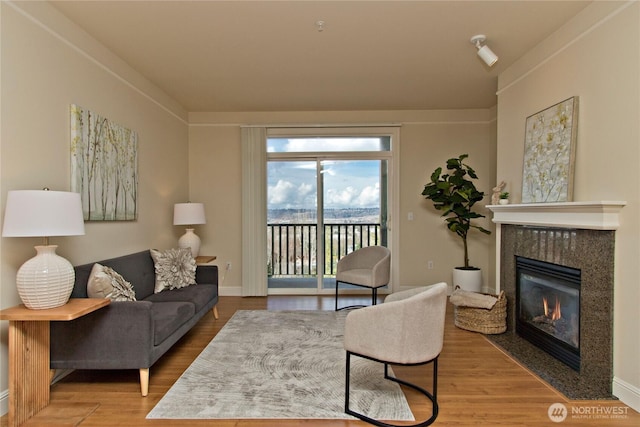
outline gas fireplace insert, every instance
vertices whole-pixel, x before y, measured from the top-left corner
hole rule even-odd
[[[516,333],[536,346],[552,355],[576,371],[580,371],[580,294],[581,270],[569,267],[517,256],[516,261]]]

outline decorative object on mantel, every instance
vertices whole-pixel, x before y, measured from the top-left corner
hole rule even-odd
[[[491,202],[492,205],[495,205],[499,203],[500,195],[504,188],[506,187],[506,183],[502,180],[497,186],[492,189],[492,193]]]
[[[137,186],[138,182],[137,163],[137,133],[121,126],[102,116],[76,105],[70,106],[71,127],[71,191],[81,193],[84,219],[90,221],[128,221],[137,219]]]
[[[492,233],[478,225],[472,224],[472,220],[485,216],[473,211],[473,206],[484,198],[484,192],[478,191],[472,179],[478,178],[473,168],[463,162],[469,154],[463,154],[456,158],[447,159],[446,168],[451,173],[442,174],[442,168],[438,167],[431,175],[430,180],[425,186],[422,195],[427,199],[432,201],[435,209],[442,211],[449,230],[457,235],[462,239],[464,250],[464,265],[453,269],[453,286],[458,285],[469,291],[480,291],[482,284],[482,275],[480,269],[469,264],[467,236],[470,229],[474,228],[486,234]]]
[[[454,324],[459,328],[475,332],[479,332],[485,334],[500,334],[505,332],[507,328],[506,321],[506,316],[507,299],[503,290],[499,295],[482,294],[456,289],[451,296],[450,300],[455,307],[454,314]]]
[[[508,192],[501,192],[499,196],[499,204],[504,205],[509,204],[509,197],[510,193]]]
[[[193,225],[206,224],[204,205],[201,203],[189,203],[178,203],[174,205],[174,225],[187,225],[186,232],[178,241],[178,246],[181,248],[190,248],[195,259],[198,255],[201,244],[201,238],[194,233]]]
[[[530,116],[526,120],[522,189],[522,203],[542,203],[571,201],[573,194],[573,177],[577,135],[578,113],[578,97],[576,96],[561,102]]]
[[[37,255],[24,263],[18,271],[16,279],[18,293],[25,306],[30,309],[46,309],[58,307],[67,303],[73,289],[75,274],[73,267],[69,261],[56,254],[57,245],[49,245],[49,236],[72,236],[85,234],[80,194],[72,192],[51,191],[46,190],[28,190],[8,191],[2,236],[7,237],[44,237],[44,245],[35,247]]]

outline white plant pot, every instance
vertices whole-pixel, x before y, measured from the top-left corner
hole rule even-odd
[[[509,204],[509,199],[499,199],[499,204],[501,205],[505,205]]]
[[[458,285],[462,290],[473,292],[481,292],[482,286],[482,273],[481,269],[465,270],[466,269],[453,268],[453,289],[455,290]]]

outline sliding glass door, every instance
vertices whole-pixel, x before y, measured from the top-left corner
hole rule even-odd
[[[323,288],[335,288],[334,280],[338,260],[346,254],[363,247],[377,245],[387,246],[387,187],[387,160],[333,160],[321,162],[321,171],[323,190],[321,217],[323,225],[324,261],[324,272]]]
[[[318,268],[318,228],[317,161],[280,161],[274,160],[267,163],[267,226],[268,288],[288,289],[295,288],[316,290],[317,286]]]
[[[269,293],[328,293],[333,289],[337,261],[346,254],[365,246],[389,244],[389,209],[390,151],[391,139],[387,136],[365,137],[291,137],[268,138],[267,163],[267,229],[268,287]]]

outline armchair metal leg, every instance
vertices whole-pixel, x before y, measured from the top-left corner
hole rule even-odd
[[[436,419],[438,415],[437,390],[437,357],[430,361],[414,365],[420,365],[428,363],[433,363],[433,394],[423,388],[417,385],[401,379],[388,375],[388,367],[389,363],[372,358],[347,351],[346,357],[345,399],[345,413],[356,417],[371,424],[381,427],[399,427],[403,426],[412,427],[423,427],[431,425]],[[386,423],[382,421],[371,418],[363,414],[354,411],[349,408],[350,392],[350,360],[352,354],[361,357],[376,361],[384,364],[384,377],[389,380],[410,387],[426,396],[432,403],[432,414],[430,418],[422,422],[408,426],[405,424],[399,425]]]
[[[339,310],[358,308],[366,307],[366,305],[352,305],[338,308],[338,283],[341,281],[336,280],[335,291],[335,311],[341,311]],[[377,294],[378,288],[372,288],[372,305],[377,305]],[[369,287],[365,286],[351,283],[344,282],[340,282],[347,284],[364,287]]]

